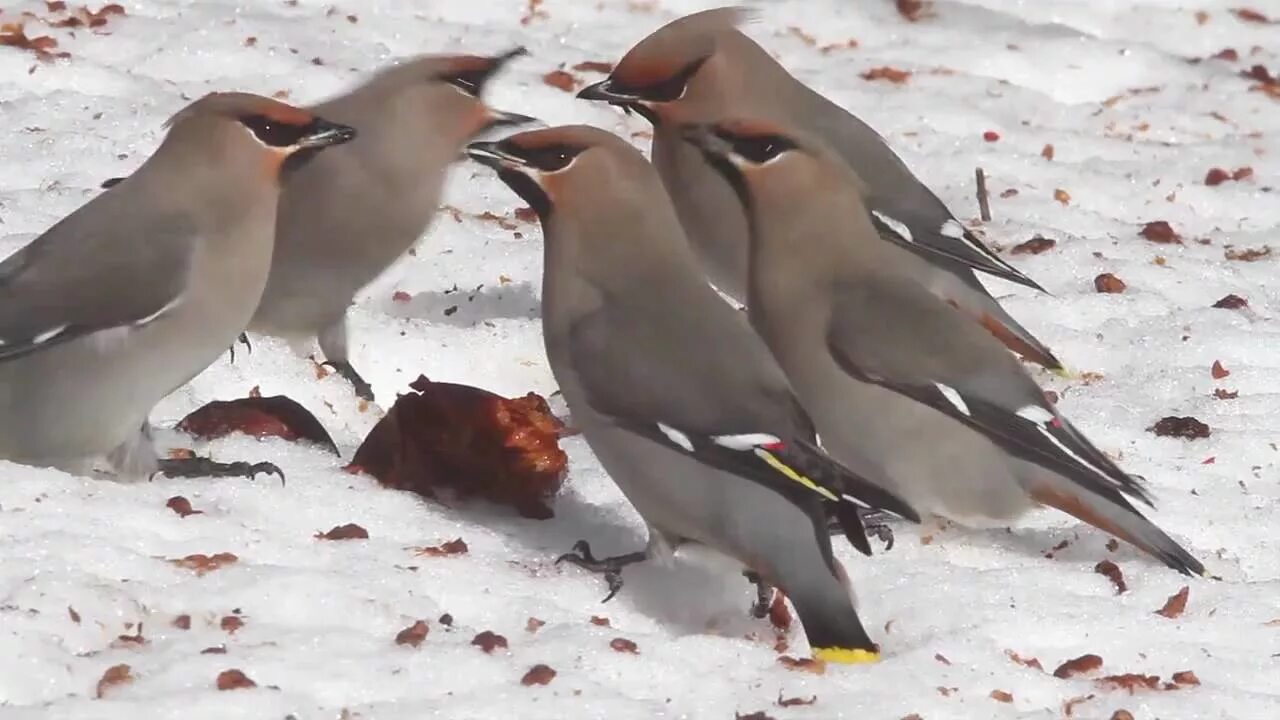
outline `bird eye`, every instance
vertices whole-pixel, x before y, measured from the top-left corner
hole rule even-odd
[[[541,148],[524,151],[526,161],[532,166],[545,172],[553,172],[565,169],[583,149],[568,145],[552,145]]]
[[[244,125],[264,144],[273,147],[288,147],[298,144],[303,137],[310,130],[309,126],[285,123],[259,114],[240,116],[239,121]]]
[[[780,136],[762,136],[758,137],[737,138],[732,141],[735,152],[745,159],[757,164],[763,164],[796,147],[793,142]]]

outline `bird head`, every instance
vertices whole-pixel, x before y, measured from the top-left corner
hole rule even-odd
[[[709,68],[716,64],[724,39],[735,32],[735,27],[755,16],[744,8],[728,7],[710,10],[683,17],[657,30],[628,51],[606,79],[586,87],[576,95],[582,99],[604,102],[638,113],[655,125],[691,118],[717,94],[722,91]]]

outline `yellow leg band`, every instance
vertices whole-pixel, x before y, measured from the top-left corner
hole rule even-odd
[[[878,662],[880,658],[879,653],[870,650],[849,648],[836,648],[813,648],[813,655],[815,659],[833,663],[848,664],[869,664]]]

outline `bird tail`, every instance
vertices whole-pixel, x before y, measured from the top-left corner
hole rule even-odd
[[[1201,563],[1118,493],[1114,499],[1095,494],[1077,484],[1055,475],[1050,475],[1051,480],[1045,481],[1042,469],[1037,483],[1029,488],[1030,494],[1036,501],[1056,508],[1126,541],[1158,559],[1169,567],[1185,575],[1205,576],[1205,568]]]
[[[843,567],[831,554],[829,537],[819,535],[821,556],[805,554],[791,557],[789,561],[773,568],[772,579],[785,593],[794,607],[816,659],[843,664],[864,664],[878,662],[881,650],[869,637],[858,616],[851,585]],[[821,559],[821,566],[809,562]]]
[[[1048,347],[1025,328],[1011,315],[990,294],[973,273],[969,271],[960,278],[960,284],[948,283],[946,287],[936,287],[933,291],[942,293],[950,304],[975,319],[1000,342],[1025,360],[1038,364],[1053,372],[1066,373],[1066,368]]]
[[[1065,367],[1049,348],[1023,327],[992,298],[990,308],[985,308],[979,320],[982,326],[1004,345],[1024,359],[1037,364],[1053,372],[1062,373],[1068,372]]]

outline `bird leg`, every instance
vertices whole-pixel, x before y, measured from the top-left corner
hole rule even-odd
[[[743,574],[746,579],[756,587],[757,597],[750,611],[752,616],[757,619],[763,619],[769,615],[773,598],[773,587],[756,572],[744,569]]]
[[[609,602],[623,587],[621,571],[625,567],[645,560],[648,555],[647,551],[638,551],[605,558],[595,558],[587,540],[580,540],[575,543],[571,552],[560,556],[554,561],[557,565],[566,561],[590,572],[602,573],[609,589],[609,593],[601,602]]]
[[[891,550],[894,545],[895,538],[892,528],[889,524],[889,516],[882,511],[858,509],[867,535],[875,537],[885,544],[885,551]],[[833,534],[843,533],[843,526],[838,517],[830,516],[827,521],[827,530]]]
[[[889,524],[889,515],[882,511],[876,510],[866,510],[861,512],[864,528],[868,536],[873,535],[885,544],[885,552],[893,548],[895,539],[893,531]]]
[[[252,354],[252,346],[246,333],[242,332],[238,337],[237,341],[245,345],[249,353]],[[234,364],[235,360],[235,342],[229,347],[230,357],[230,363]]]
[[[336,373],[352,384],[355,394],[360,398],[372,402],[374,398],[372,387],[347,361],[328,360],[322,364],[333,368]]]
[[[250,463],[242,461],[225,463],[215,461],[210,458],[194,456],[187,458],[166,458],[158,460],[159,466],[158,471],[171,478],[190,477],[242,477],[252,479],[258,474],[277,474],[284,485],[285,478],[283,471],[273,463],[267,462]]]

